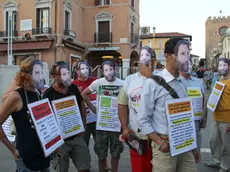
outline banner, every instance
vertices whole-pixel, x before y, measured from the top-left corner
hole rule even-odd
[[[86,122],[87,124],[92,123],[97,121],[97,115],[91,111],[91,109],[86,105],[88,104],[85,104],[86,108]],[[97,107],[97,101],[95,100],[90,102],[93,104],[93,106]]]
[[[97,130],[108,131],[117,132],[121,132],[121,125],[118,114],[118,107],[117,98],[121,89],[122,85],[100,85],[97,92],[97,103],[98,101],[97,108],[97,124],[96,128]]]
[[[225,86],[226,85],[222,83],[217,81],[214,87],[210,96],[207,104],[207,108],[211,110],[213,112],[214,112],[217,106],[219,101],[224,89]]]
[[[203,116],[203,96],[201,92],[201,89],[198,87],[188,87],[187,90],[188,97],[191,99],[194,116],[194,119],[197,120],[201,120]]]
[[[3,123],[2,127],[7,137],[10,142],[14,142],[15,140],[15,135],[12,135],[11,132],[10,125],[13,120],[11,116],[9,116],[7,120]]]
[[[36,131],[38,135],[45,157],[47,157],[64,143],[64,141],[61,135],[60,134],[60,130],[57,123],[50,104],[48,99],[47,98],[30,104],[28,104],[28,108],[31,115],[31,117],[35,126]]]
[[[77,101],[75,96],[70,96],[68,97],[52,101],[52,105],[54,110],[55,116],[56,114],[56,119],[60,128],[63,139],[65,139],[78,134],[84,132],[84,127],[81,116]]]
[[[171,156],[174,156],[194,149],[197,147],[196,140],[196,132],[195,128],[194,117],[192,109],[192,105],[190,99],[188,98],[182,98],[184,99],[180,99],[166,100],[166,106],[168,125],[170,145],[170,150]]]

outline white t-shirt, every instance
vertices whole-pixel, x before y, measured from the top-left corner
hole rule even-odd
[[[128,97],[129,115],[129,127],[134,131],[139,133],[138,137],[142,139],[146,139],[146,135],[143,135],[140,131],[138,132],[139,127],[138,116],[138,109],[140,105],[141,96],[141,92],[143,88],[143,86],[147,78],[143,76],[138,72],[139,73],[137,73],[130,75],[125,79],[123,89],[124,87],[124,91]]]
[[[90,86],[88,87],[91,92],[96,92],[98,91],[98,87],[102,85],[123,85],[124,81],[119,79],[120,78],[116,78],[116,80],[112,82],[108,82],[104,77],[99,79],[98,79],[92,82]]]

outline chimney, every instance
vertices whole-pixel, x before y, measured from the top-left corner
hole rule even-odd
[[[154,25],[153,30],[153,37],[155,37],[155,33],[156,27]]]

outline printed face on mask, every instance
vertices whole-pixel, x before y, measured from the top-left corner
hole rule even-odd
[[[115,76],[115,72],[113,67],[109,65],[105,64],[103,67],[103,72],[105,79],[109,82],[115,81],[114,80]]]
[[[218,70],[221,75],[226,76],[228,74],[228,70],[229,68],[228,64],[223,61],[220,61],[218,66]]]
[[[179,69],[182,73],[183,72],[187,73],[189,70],[190,54],[190,53],[189,49],[187,45],[182,44],[179,46],[178,53],[178,61]]]
[[[33,84],[35,88],[40,89],[38,90],[44,89],[43,73],[43,70],[41,65],[37,64],[35,64],[33,68],[32,75]]]
[[[148,65],[151,60],[151,55],[146,49],[142,49],[141,52],[140,59],[140,63],[147,65]]]
[[[65,87],[67,87],[71,85],[71,79],[69,70],[66,68],[61,68],[60,72],[61,82]]]
[[[89,66],[85,65],[87,64],[82,63],[81,65],[80,63],[80,73],[81,77],[86,78],[90,77],[89,76]]]

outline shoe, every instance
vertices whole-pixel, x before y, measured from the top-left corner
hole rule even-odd
[[[220,164],[218,164],[214,162],[207,162],[206,164],[205,162],[205,166],[213,168],[217,168],[220,169]]]

